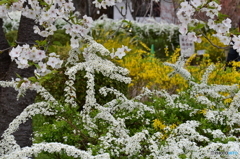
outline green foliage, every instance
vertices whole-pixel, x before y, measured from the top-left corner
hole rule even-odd
[[[50,36],[50,42],[54,45],[63,46],[67,45],[70,40],[70,36],[65,33],[65,30],[59,30],[55,31],[54,35]]]
[[[56,72],[54,72],[46,76],[41,82],[44,87],[57,99],[61,101],[62,100],[64,100],[64,91],[63,91],[65,87],[64,83],[68,80],[68,76],[65,75],[64,72],[66,68],[63,67]],[[99,93],[99,89],[104,86],[111,87],[115,88],[119,90],[123,93],[126,94],[127,90],[127,85],[123,83],[116,81],[112,80],[108,77],[104,77],[101,73],[99,73],[95,75],[95,91],[97,102],[100,104],[104,104],[108,102],[113,99],[114,99],[115,95],[107,95],[107,96],[103,98]],[[85,103],[85,99],[87,87],[86,83],[85,72],[83,71],[79,71],[76,76],[76,81],[77,81],[74,86],[76,89],[77,99],[77,103],[82,107]]]
[[[1,0],[0,3],[0,5],[6,4],[7,6],[11,6],[13,3],[19,1],[17,0]]]
[[[165,97],[160,96],[156,96],[149,102],[146,103],[149,105],[154,106],[155,110],[156,110],[156,114],[154,115],[158,121],[162,121],[165,125],[161,125],[163,126],[172,125],[176,124],[177,126],[188,121],[192,120],[200,122],[200,126],[197,128],[197,132],[201,135],[205,136],[210,139],[210,141],[218,143],[223,143],[225,144],[231,141],[236,141],[236,137],[218,138],[214,137],[210,132],[203,131],[206,130],[221,130],[225,135],[229,134],[232,129],[235,128],[239,128],[239,126],[235,124],[235,127],[231,127],[224,124],[217,124],[210,121],[206,119],[206,115],[207,111],[211,110],[212,111],[222,111],[226,108],[211,106],[197,102],[196,97],[191,97],[190,92],[191,88],[190,86],[187,90],[178,94],[179,95],[174,101],[174,103],[178,103],[182,105],[178,107],[172,107],[169,103]],[[214,102],[218,103],[219,105],[223,105],[224,101],[219,100],[216,98],[210,98],[212,97],[206,95],[207,98]],[[205,146],[208,144],[205,142],[197,142],[198,146]],[[185,158],[185,156],[181,154],[180,158]],[[154,126],[157,131],[158,129]],[[154,123],[156,122],[154,119]]]
[[[169,26],[167,29],[165,25],[161,26],[157,26],[162,28],[157,29],[153,27],[155,25],[153,24],[148,26],[144,26],[132,25],[132,32],[131,30],[132,36],[137,36],[140,41],[144,43],[149,47],[151,47],[151,45],[154,45],[155,51],[155,57],[162,59],[165,59],[166,57],[164,48],[167,47],[168,47],[170,52],[172,53],[179,44],[179,30],[178,32],[177,28],[173,28]]]
[[[99,138],[106,135],[108,129],[109,123],[104,120],[100,119],[97,120],[97,128],[94,128],[95,137],[91,136],[89,132],[83,125],[82,117],[78,110],[80,108],[74,108],[68,105],[64,105],[65,111],[57,114],[56,116],[47,117],[40,115],[35,116],[33,121],[34,121],[35,142],[59,142],[70,145],[73,145],[82,150],[87,150],[91,148],[93,155],[96,155],[101,147],[102,149]],[[134,118],[138,113],[139,108],[136,108],[131,114],[134,117],[132,118],[126,121],[126,128],[130,131],[130,135],[134,135],[136,132],[140,132],[146,129],[152,130],[151,125],[146,123],[139,119]],[[54,159],[62,158],[65,159],[71,159],[71,157],[67,157],[64,153],[58,154],[49,154],[42,152],[36,159],[43,157],[47,159],[49,158]],[[113,115],[116,117],[123,118],[123,116],[129,115],[125,109],[117,111]],[[144,119],[147,118],[153,121],[154,117],[150,113],[146,113],[143,117]],[[139,155],[145,156],[148,152],[142,148],[142,154],[137,154],[131,157],[131,158],[135,158]],[[91,117],[95,117],[98,113],[96,110],[92,110],[90,114]],[[129,158],[126,154],[122,153],[119,158]],[[56,107],[55,109],[60,110],[60,107]],[[109,152],[111,155],[111,148],[110,147]],[[142,142],[143,146],[146,143]],[[110,157],[115,159],[115,156]],[[121,101],[118,102],[121,104]]]
[[[6,38],[7,39],[9,44],[11,45],[9,46],[14,46],[16,43],[15,42],[17,38],[18,31],[14,30],[12,31],[11,31],[5,34]]]

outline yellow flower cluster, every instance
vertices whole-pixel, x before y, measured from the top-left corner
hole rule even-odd
[[[166,139],[168,137],[172,130],[176,128],[177,126],[176,124],[168,125],[166,125],[159,120],[160,119],[156,119],[153,121],[153,125],[154,129],[155,129],[161,132],[161,139]]]
[[[179,75],[175,75],[174,77],[170,77],[167,75],[173,71],[170,67],[163,65],[163,62],[159,59],[153,57],[149,55],[148,51],[150,50],[148,49],[146,50],[137,50],[129,52],[127,56],[121,60],[119,60],[119,64],[124,67],[125,67],[130,70],[130,75],[132,78],[132,82],[129,86],[129,88],[131,96],[134,96],[140,93],[142,87],[147,87],[150,89],[164,89],[172,93],[176,93],[176,90],[179,91],[183,90],[183,88],[187,88],[188,86],[187,82]],[[169,62],[176,62],[177,59],[180,51],[181,50],[177,49],[176,50]],[[144,57],[143,54],[149,56]]]
[[[147,87],[150,89],[164,89],[171,93],[177,93],[186,90],[189,86],[186,80],[179,75],[174,75],[172,78],[167,75],[173,71],[170,67],[163,65],[163,61],[159,59],[150,56],[142,58],[141,54],[145,52],[146,55],[148,50],[136,50],[128,53],[126,57],[118,61],[121,66],[125,67],[130,70],[130,75],[133,80],[129,87],[130,92],[132,96],[137,95],[140,91],[142,87]],[[225,68],[225,63],[219,62],[214,63],[216,69],[209,75],[208,84],[220,84],[225,85],[240,84],[240,72],[234,68]],[[184,67],[191,73],[194,78],[196,82],[200,82],[205,71],[208,66],[212,64],[209,54],[205,54],[201,57],[201,61],[199,61],[198,65],[191,65],[191,61],[196,59],[200,57],[195,54],[188,59]],[[180,49],[176,49],[172,56],[166,62],[175,63],[178,58],[180,53]],[[234,66],[239,67],[239,63],[235,63]],[[168,54],[167,49],[165,49],[167,55]],[[232,99],[226,99],[228,102]]]
[[[128,54],[121,59],[115,60],[120,66],[127,68],[130,72],[130,77],[132,78],[132,82],[129,86],[129,92],[130,96],[134,96],[140,93],[143,87],[147,87],[150,89],[158,89],[156,90],[164,89],[170,93],[177,93],[186,90],[189,86],[187,82],[184,78],[177,74],[171,77],[167,76],[174,70],[168,66],[163,65],[163,60],[154,57],[150,55],[150,47],[145,44],[134,39],[124,34],[119,34],[118,36],[114,36],[113,37],[114,33],[109,31],[102,31],[104,30],[98,32],[99,38],[95,40],[103,45],[111,51],[112,48],[116,49],[124,45],[131,49],[131,51],[126,53]],[[229,68],[225,69],[225,62],[215,62],[216,69],[210,74],[208,81],[209,84],[240,84],[240,73],[233,68]],[[207,67],[212,63],[211,56],[213,51],[218,51],[208,45],[207,48],[211,54],[205,54],[201,57],[195,54],[188,58],[185,67],[192,75],[196,81],[199,83]],[[170,58],[166,61],[170,63],[175,63],[180,55],[180,50],[178,47],[170,57],[169,54],[168,47],[164,48],[166,56]],[[195,50],[205,49],[197,45]],[[214,39],[210,39],[217,44],[220,43]],[[237,67],[240,66],[238,62],[233,64]],[[219,55],[219,49],[218,52]],[[194,63],[194,65],[191,64]]]
[[[239,68],[240,68],[240,61],[236,62],[237,61],[232,61],[232,65],[234,69]]]
[[[198,113],[200,114],[204,114],[204,116],[207,112],[209,110],[205,108],[205,109],[200,110]]]
[[[226,67],[225,63],[219,62],[218,62],[213,65],[215,65],[215,69],[209,76],[208,83],[211,84],[220,84],[225,85],[240,84],[240,72],[236,70],[236,68],[235,67],[231,68],[226,68],[225,65]],[[211,61],[206,54],[204,58],[203,56],[203,60],[196,66],[187,66],[188,69],[193,76],[197,81],[200,81],[204,72],[209,65],[213,63]]]
[[[168,74],[173,70],[169,67],[162,64],[164,63],[159,59],[155,58],[150,55],[150,47],[145,44],[127,36],[123,34],[116,36],[111,37],[115,33],[109,32],[99,31],[98,33],[100,38],[95,38],[96,41],[102,44],[111,51],[115,50],[123,45],[127,46],[132,50],[122,59],[114,60],[121,66],[127,68],[130,72],[130,77],[132,77],[132,82],[129,86],[129,90],[130,96],[134,96],[140,93],[143,87],[147,87],[150,89],[164,89],[170,92],[175,93],[176,89],[182,89],[179,87],[186,87],[188,83],[179,75],[177,75],[172,78],[168,77]],[[180,50],[181,49],[177,49],[174,57],[171,58],[171,63],[177,60]],[[168,49],[165,49],[167,54]],[[110,36],[111,38],[106,38]],[[114,50],[110,49],[114,48]]]

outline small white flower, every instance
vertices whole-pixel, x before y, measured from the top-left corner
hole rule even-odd
[[[0,18],[5,18],[7,14],[7,7],[5,5],[1,5],[0,8]]]
[[[41,62],[39,62],[38,65],[40,68],[38,70],[42,72],[45,72],[47,69],[47,65],[45,63]]]
[[[54,67],[59,63],[59,59],[55,57],[49,57],[47,64],[48,65],[52,67],[52,68],[56,68]]]
[[[12,60],[20,56],[22,49],[19,45],[17,47],[12,49],[9,54],[11,56]]]
[[[190,32],[186,35],[188,36],[188,40],[191,41],[195,42],[199,40],[198,39],[195,32]]]
[[[182,35],[186,35],[188,31],[188,29],[186,25],[182,25],[179,27],[179,31]]]
[[[36,59],[39,61],[44,60],[42,59],[46,58],[45,51],[41,50],[37,50],[36,53]]]
[[[78,48],[79,46],[79,40],[74,38],[72,38],[70,39],[71,45],[71,46],[74,50],[74,48]]]
[[[232,23],[231,19],[228,18],[222,21],[222,22],[227,28],[231,28],[231,21]]]
[[[215,27],[215,22],[211,19],[209,19],[207,25],[208,23],[209,28],[212,29]]]

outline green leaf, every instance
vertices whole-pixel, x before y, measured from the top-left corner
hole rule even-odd
[[[196,29],[201,29],[205,27],[205,24],[201,23],[198,23],[196,27]]]
[[[7,4],[7,6],[11,6],[12,3],[17,2],[19,1],[17,0],[1,0],[0,3],[0,5]]]
[[[62,46],[61,42],[57,41],[53,41],[53,45],[55,45]]]
[[[220,19],[224,19],[228,17],[228,15],[220,13],[218,15],[219,20]]]
[[[193,26],[189,26],[189,31],[193,31],[196,32],[197,30],[201,30],[202,28],[202,31],[205,27],[205,24],[201,23],[196,24],[198,25]]]
[[[16,76],[21,79],[23,79],[20,75],[16,73]]]
[[[39,3],[41,6],[48,6],[50,5],[43,0],[40,0]]]
[[[17,88],[21,88],[20,87],[24,81],[25,80],[21,80],[21,82],[20,80],[17,86]]]
[[[37,77],[29,77],[28,79],[32,82],[37,82],[39,80],[35,78]]]
[[[7,0],[1,0],[0,3],[0,5],[5,4],[10,2]]]
[[[40,46],[46,46],[47,44],[47,39],[43,40],[40,40],[42,41],[36,40],[35,42]]]
[[[40,66],[38,64],[34,63],[32,64],[38,69],[40,69]]]

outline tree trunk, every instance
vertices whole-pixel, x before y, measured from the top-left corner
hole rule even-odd
[[[5,37],[5,35],[3,29],[3,21],[4,20],[0,19],[0,38],[1,36],[0,41],[0,50],[6,50],[4,51],[0,53],[0,80],[2,80],[4,78],[7,71],[11,62],[11,59],[8,53],[8,50],[7,49],[10,47]]]
[[[32,91],[27,91],[25,96],[20,98],[17,102],[16,97],[18,93],[12,88],[1,88],[0,93],[0,117],[1,115],[0,124],[0,135],[2,135],[3,131],[7,129],[10,122],[18,116],[28,105],[33,103],[36,95],[36,93]],[[35,24],[34,20],[21,16],[21,18],[19,28],[17,41],[21,44],[32,44],[37,40],[42,40],[43,38],[33,32],[33,27]],[[31,120],[29,120],[25,123],[20,125],[20,127],[18,131],[14,133],[14,135],[18,144],[22,147],[26,146],[30,146],[32,143],[31,139],[32,133],[32,129]],[[3,69],[6,71],[3,80],[7,81],[13,79],[11,78],[16,78],[16,74],[18,74],[22,77],[30,77],[34,75],[33,70],[35,69],[32,67],[25,69],[19,69],[17,68],[17,64],[15,62],[11,62],[9,66],[8,64],[8,69]]]
[[[11,63],[11,59],[8,53],[8,50],[7,50],[0,53],[0,80],[4,80],[4,79],[6,76],[6,72],[8,71],[10,63]],[[3,91],[1,87],[0,88],[0,118],[1,116],[0,123],[0,136],[1,136],[3,132],[6,128],[8,125],[8,123],[6,123],[6,115],[5,117],[6,112],[5,109],[2,104],[2,99],[1,95]],[[4,20],[0,19],[0,50],[4,50],[10,47],[5,37],[5,35],[3,29],[3,21]]]

